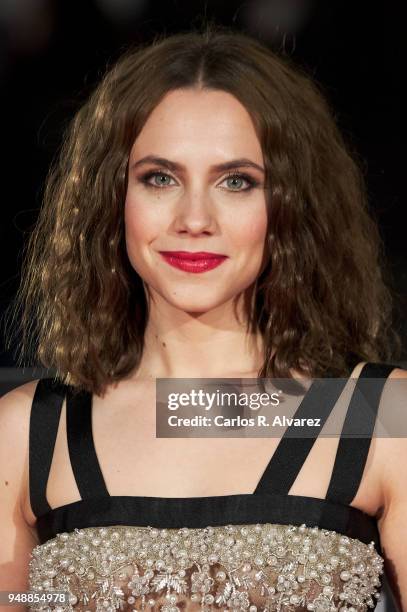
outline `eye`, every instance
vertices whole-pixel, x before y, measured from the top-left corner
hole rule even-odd
[[[260,184],[256,179],[244,173],[235,173],[237,172],[228,174],[221,184],[226,181],[229,184],[225,191],[231,191],[238,192],[249,191]],[[149,188],[161,189],[173,186],[170,181],[175,179],[165,172],[160,170],[156,170],[154,171],[150,171],[141,176],[139,180]],[[241,187],[246,183],[246,187]]]
[[[148,187],[160,189],[169,186],[173,186],[168,182],[173,178],[166,173],[162,171],[150,171],[142,176],[140,180]],[[155,177],[159,177],[160,179],[164,178],[166,181],[161,180],[158,182],[155,181]],[[154,181],[152,184],[149,180],[154,177]]]
[[[244,191],[248,191],[255,187],[259,185],[259,182],[252,177],[246,174],[242,173],[230,173],[222,182],[227,181],[231,187],[231,188],[227,190],[233,191],[237,191],[239,192]],[[248,186],[241,188],[239,187],[245,182]]]

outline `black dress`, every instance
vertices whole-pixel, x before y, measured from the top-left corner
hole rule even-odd
[[[41,544],[33,549],[30,561],[29,586],[35,592],[66,591],[69,597],[66,603],[34,602],[29,609],[93,610],[100,611],[133,610],[153,610],[164,612],[191,610],[293,611],[312,610],[319,612],[367,610],[376,606],[380,591],[383,560],[376,518],[350,505],[357,493],[367,459],[382,389],[387,377],[396,366],[382,363],[368,363],[363,366],[348,407],[330,481],[325,499],[287,494],[319,433],[312,438],[289,437],[287,428],[253,493],[189,498],[168,498],[137,496],[110,496],[97,460],[91,426],[92,394],[85,392],[73,396],[70,387],[50,378],[38,381],[30,418],[29,473],[30,499]],[[45,494],[62,406],[65,395],[69,457],[82,500],[51,509]],[[331,379],[328,386],[320,379],[313,382],[298,408],[294,417],[319,417],[323,426],[346,383],[346,379]],[[356,438],[344,437],[358,422],[360,392],[367,398],[371,411],[364,413],[364,431],[368,428],[371,437]],[[382,380],[372,386],[366,383],[371,377]]]

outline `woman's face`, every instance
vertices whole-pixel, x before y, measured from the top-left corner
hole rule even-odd
[[[125,205],[125,231],[128,256],[133,267],[147,285],[154,299],[161,298],[175,307],[187,312],[202,313],[222,305],[241,293],[254,282],[260,271],[267,226],[267,218],[264,185],[264,166],[261,146],[250,117],[244,106],[232,95],[223,91],[185,90],[170,91],[153,111],[133,145],[129,161],[128,184]],[[162,256],[161,251],[210,252],[227,256],[220,265],[197,273],[174,267]]]

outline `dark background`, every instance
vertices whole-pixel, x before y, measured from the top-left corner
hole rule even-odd
[[[363,161],[372,211],[377,215],[394,279],[394,292],[398,297],[397,328],[402,334],[404,349],[402,359],[406,360],[407,316],[405,226],[402,222],[404,188],[403,145],[401,134],[402,111],[400,94],[404,64],[401,7],[388,2],[366,3],[306,0],[269,0],[242,2],[219,0],[196,1],[178,0],[0,0],[0,54],[2,169],[0,317],[17,289],[23,244],[36,219],[48,167],[59,146],[64,127],[103,73],[107,62],[113,62],[129,43],[150,40],[155,33],[170,33],[200,25],[204,19],[235,27],[259,38],[273,49],[289,56],[306,69],[324,89],[347,140]],[[0,367],[13,367],[13,353],[5,349],[4,336],[0,333]]]
[[[129,43],[150,40],[155,33],[170,33],[200,25],[205,18],[226,25],[231,25],[257,37],[273,49],[289,56],[306,69],[322,86],[335,112],[336,118],[347,140],[363,161],[372,211],[377,216],[391,268],[393,290],[398,299],[396,326],[402,337],[404,349],[401,359],[407,360],[407,283],[404,212],[404,148],[401,133],[401,91],[405,64],[403,19],[401,13],[401,3],[294,0],[255,0],[246,2],[212,0],[0,0],[0,61],[2,161],[1,165],[0,318],[18,287],[22,248],[36,219],[48,168],[59,147],[64,127],[103,73],[107,62],[113,62]],[[22,378],[40,377],[41,371],[23,375],[14,370],[14,356],[5,346],[1,327],[0,340],[0,366],[13,387],[22,383]],[[388,597],[378,605],[378,610],[393,610]]]

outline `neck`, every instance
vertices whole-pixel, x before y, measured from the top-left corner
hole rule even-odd
[[[263,341],[260,333],[248,333],[241,309],[236,313],[232,303],[228,303],[204,313],[188,313],[169,306],[167,302],[157,300],[149,307],[149,318],[145,333],[143,355],[135,377],[140,378],[192,378],[206,377],[210,378],[251,377],[256,377],[264,358]]]

